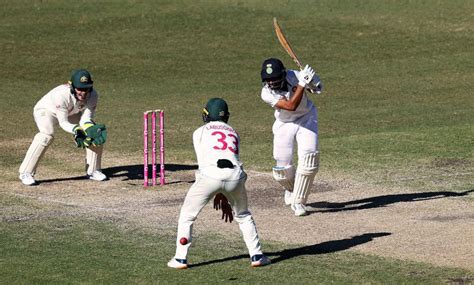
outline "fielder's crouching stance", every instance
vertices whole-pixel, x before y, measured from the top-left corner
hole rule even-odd
[[[305,206],[315,176],[319,168],[319,152],[317,108],[307,96],[304,89],[309,89],[313,93],[321,93],[322,87],[320,80],[311,67],[307,65],[302,71],[286,70],[280,59],[270,58],[263,61],[261,72],[263,86],[261,93],[261,99],[275,109],[274,115],[276,119],[272,128],[274,136],[273,147],[273,155],[277,165],[273,169],[273,178],[282,185],[285,190],[285,204],[290,205],[296,216],[302,216],[307,214]],[[293,164],[293,152],[295,139],[297,143],[298,164],[295,170]]]
[[[95,124],[92,120],[94,116],[98,99],[98,93],[93,88],[93,82],[90,73],[86,70],[80,69],[73,72],[70,82],[56,87],[41,98],[34,107],[34,118],[39,131],[34,138],[19,169],[20,176],[19,177],[23,184],[28,185],[35,185],[36,181],[34,177],[39,162],[53,140],[54,128],[57,124],[66,132],[73,134],[77,147],[86,148],[86,171],[89,178],[98,181],[103,181],[108,178],[101,172],[101,161],[103,148],[107,135],[105,125],[99,124]]]
[[[203,119],[205,123],[193,133],[193,142],[197,158],[199,169],[196,173],[196,180],[187,193],[180,212],[175,255],[168,263],[169,267],[180,269],[188,268],[187,257],[188,251],[192,241],[192,226],[199,213],[212,197],[225,200],[216,202],[222,205],[229,203],[241,231],[251,259],[251,265],[255,267],[267,265],[271,262],[262,252],[260,243],[255,223],[249,210],[245,185],[247,176],[243,169],[239,157],[239,145],[240,139],[238,133],[227,123],[229,116],[228,107],[225,101],[219,98],[214,98],[209,100],[203,111]]]

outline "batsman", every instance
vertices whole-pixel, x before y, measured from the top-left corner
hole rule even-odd
[[[319,169],[319,162],[320,156],[318,138],[318,115],[316,107],[306,94],[306,89],[310,89],[311,93],[322,93],[322,84],[320,79],[308,64],[301,71],[293,70],[287,70],[281,61],[276,58],[269,58],[264,61],[261,68],[261,76],[262,84],[261,99],[275,109],[274,115],[275,119],[272,129],[274,137],[273,142],[273,156],[277,164],[273,169],[273,178],[285,188],[284,200],[286,205],[290,205],[296,216],[302,216],[307,215],[306,204],[314,178]],[[295,169],[293,161],[293,155],[295,140],[297,144],[298,163]]]
[[[65,131],[73,135],[76,146],[85,150],[86,154],[86,173],[89,179],[97,181],[102,181],[107,180],[107,176],[101,172],[101,161],[104,144],[107,138],[107,131],[105,125],[101,124],[97,124],[93,121],[99,96],[97,91],[93,87],[93,83],[90,72],[82,68],[72,72],[70,82],[58,86],[51,90],[38,101],[34,107],[33,116],[39,131],[34,138],[19,169],[19,178],[23,184],[29,186],[37,184],[37,182],[34,178],[39,162],[52,142],[54,137],[54,128],[58,125]]]

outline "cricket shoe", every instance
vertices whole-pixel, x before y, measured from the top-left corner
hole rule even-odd
[[[271,264],[271,260],[264,255],[262,254],[258,254],[251,257],[251,266],[254,267],[259,267]]]
[[[21,173],[19,176],[19,178],[24,185],[29,186],[36,185],[37,183],[35,179],[33,177],[31,173]]]
[[[98,170],[95,171],[91,173],[93,174],[88,174],[88,178],[95,181],[104,181],[108,179],[107,176],[100,171]]]
[[[285,204],[286,206],[287,204],[287,206],[292,204],[292,193],[294,193],[287,190],[285,190],[284,198]]]
[[[186,259],[182,259],[172,258],[167,264],[168,267],[178,269],[186,269],[188,268],[187,261]]]
[[[297,203],[291,206],[291,207],[295,214],[295,216],[304,216],[308,214],[306,210],[304,205],[300,203]]]

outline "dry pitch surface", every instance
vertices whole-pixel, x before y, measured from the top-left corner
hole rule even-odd
[[[451,191],[437,192],[411,192],[402,188],[386,188],[359,184],[332,176],[323,171],[317,175],[308,203],[310,215],[303,217],[295,217],[289,207],[283,204],[283,192],[269,173],[248,171],[249,177],[247,184],[250,209],[255,219],[265,250],[265,242],[270,240],[307,246],[317,252],[347,250],[363,253],[430,263],[435,265],[457,267],[474,270],[474,213],[473,200],[474,190],[470,189],[457,194]],[[141,165],[110,159],[106,163],[126,166],[105,168],[105,172],[112,177],[108,182],[97,182],[86,180],[78,174],[74,176],[40,167],[38,177],[40,185],[32,187],[23,186],[19,181],[1,182],[1,195],[25,197],[38,201],[50,210],[39,212],[35,210],[4,208],[1,215],[2,220],[46,219],[56,215],[91,215],[100,219],[110,219],[125,228],[139,227],[148,231],[175,231],[180,207],[186,192],[194,180],[194,165],[168,165],[168,183],[165,187],[142,188]],[[214,211],[211,201],[202,212],[194,227],[195,236],[211,230],[240,240],[240,234],[236,223],[223,223],[219,212]],[[8,169],[6,175],[14,177],[16,169]]]

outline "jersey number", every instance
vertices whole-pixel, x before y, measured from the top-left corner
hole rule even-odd
[[[210,134],[213,136],[220,136],[217,140],[220,144],[213,147],[214,149],[219,150],[227,150],[227,149],[233,153],[238,154],[238,141],[236,136],[232,134],[227,134],[227,136],[224,132],[216,131]],[[228,144],[226,140],[227,137],[230,137],[231,141],[231,145]]]

